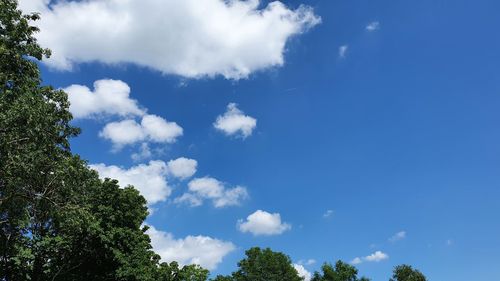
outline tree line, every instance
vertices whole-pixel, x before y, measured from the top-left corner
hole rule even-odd
[[[0,281],[32,281],[103,281],[107,280],[128,281],[205,281],[209,279],[209,271],[197,265],[182,266],[175,262],[162,263],[159,256],[153,251],[144,221],[148,214],[146,200],[131,186],[121,188],[116,180],[110,179],[101,180],[96,172],[88,168],[88,163],[70,150],[70,139],[80,134],[80,129],[69,124],[72,119],[67,94],[50,86],[43,86],[37,62],[50,56],[50,51],[38,45],[34,35],[39,30],[30,24],[40,18],[38,14],[25,15],[18,9],[16,0],[0,0]],[[246,251],[246,257],[238,263],[238,270],[227,276],[219,275],[210,280],[218,281],[286,281],[303,280],[293,266],[288,256],[268,249],[253,248]],[[312,281],[367,281],[365,277],[357,278],[358,270],[353,266],[338,260],[334,265],[326,263],[312,277]],[[418,271],[409,266],[403,265],[395,268],[391,281],[426,281],[425,277]]]

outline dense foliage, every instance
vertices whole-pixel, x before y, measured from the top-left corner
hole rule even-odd
[[[316,272],[311,280],[314,281],[369,281],[366,277],[358,278],[357,273],[358,275],[358,270],[353,266],[345,263],[341,261],[337,261],[334,267],[330,264],[326,263],[322,266],[322,273]]]
[[[40,47],[32,35],[39,30],[29,24],[39,18],[36,14],[24,15],[19,11],[15,0],[0,0],[0,281],[32,280],[39,281],[98,281],[102,280],[135,281],[206,281],[209,275],[208,271],[196,265],[181,266],[175,262],[160,264],[160,257],[153,252],[143,223],[147,215],[146,200],[132,187],[121,188],[116,180],[100,180],[96,172],[89,169],[87,163],[70,151],[69,139],[78,135],[79,129],[70,125],[72,118],[66,93],[48,86],[42,86],[39,70],[36,61],[50,55],[50,51]],[[298,281],[303,280],[293,266],[289,257],[284,254],[267,249],[253,248],[246,251],[246,257],[238,263],[238,269],[229,276],[218,276],[213,280],[222,281]],[[322,273],[315,272],[313,281],[363,281],[368,279],[357,277],[357,268],[339,261],[333,266],[326,264],[322,267]],[[427,281],[422,274],[407,265],[396,267],[392,281]]]
[[[215,280],[218,281],[230,281],[228,280],[237,281],[299,281],[304,280],[298,276],[298,273],[293,266],[289,257],[282,253],[274,252],[270,249],[262,249],[255,247],[246,251],[246,258],[240,261],[238,264],[239,269],[237,271],[233,272],[231,276],[217,276]]]

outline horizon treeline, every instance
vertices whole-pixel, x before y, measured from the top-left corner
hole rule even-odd
[[[147,202],[133,186],[121,187],[115,179],[101,180],[96,172],[88,167],[88,163],[70,150],[70,138],[78,136],[80,129],[70,125],[72,119],[67,94],[50,86],[43,86],[37,62],[50,56],[50,51],[38,45],[33,33],[39,30],[30,24],[40,18],[38,14],[22,15],[15,0],[0,0],[0,281],[89,281],[113,280],[122,281],[209,281],[210,272],[197,265],[180,265],[176,262],[162,263],[160,256],[153,251],[144,221],[148,215]],[[287,255],[267,249],[251,248],[237,265],[237,270],[228,276],[219,275],[210,280],[223,281],[286,281],[303,280]],[[314,272],[311,281],[365,281],[370,279],[363,277],[358,278],[358,270],[353,266],[338,260],[334,265],[325,262],[320,272]],[[426,281],[424,275],[410,266],[403,265],[395,268],[391,281]]]

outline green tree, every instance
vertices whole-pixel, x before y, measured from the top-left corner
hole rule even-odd
[[[120,188],[117,181],[108,179],[101,182],[96,172],[89,169],[86,162],[70,152],[69,139],[79,134],[79,129],[69,125],[72,118],[66,93],[48,86],[42,86],[37,61],[49,56],[51,52],[40,47],[32,35],[39,30],[29,24],[39,18],[38,14],[24,15],[17,8],[17,0],[0,0],[0,280],[8,281],[27,280],[41,281],[50,280],[70,281],[103,280],[134,281],[171,280],[165,272],[165,266],[159,266],[159,256],[152,251],[149,237],[145,232],[148,228],[142,226],[147,214],[146,200],[132,187]],[[195,265],[181,268],[178,280],[201,280],[205,271]]]
[[[205,281],[208,279],[209,271],[204,269],[197,265],[187,265],[180,268],[178,262],[172,262],[170,263],[163,263],[161,264],[158,272],[159,276],[157,279],[159,281]]]
[[[273,252],[270,248],[262,249],[255,247],[246,251],[246,258],[242,260],[238,263],[238,270],[230,276],[217,276],[215,280],[220,281],[232,280],[235,281],[300,281],[304,279],[298,276],[298,273],[293,266],[289,257],[282,253],[278,252]]]
[[[408,265],[399,265],[394,268],[393,275],[390,281],[427,281],[426,277],[419,271],[415,269]]]
[[[316,271],[313,276],[312,281],[368,281],[369,279],[364,277],[358,278],[358,270],[353,266],[348,264],[341,261],[337,261],[334,267],[330,264],[326,263],[322,266],[322,274]]]

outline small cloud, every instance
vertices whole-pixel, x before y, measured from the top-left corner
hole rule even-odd
[[[307,270],[306,270],[304,266],[300,264],[293,264],[293,266],[298,273],[299,276],[303,278],[304,281],[310,281],[312,277],[312,273]]]
[[[188,190],[190,191],[175,199],[174,202],[179,204],[186,203],[192,207],[196,207],[202,205],[204,200],[211,200],[215,208],[240,205],[241,201],[248,198],[248,193],[246,188],[241,186],[237,186],[233,188],[226,188],[225,184],[214,178],[208,177],[204,177],[202,178],[195,178],[188,183]]]
[[[89,89],[87,86],[75,84],[65,88],[63,90],[68,93],[68,98],[70,102],[70,111],[73,115],[75,119],[94,119],[106,116],[143,116],[147,110],[140,107],[137,101],[130,98],[130,88],[125,82],[118,80],[103,79],[94,82],[94,90]]]
[[[238,222],[238,229],[244,233],[249,232],[256,236],[263,235],[278,235],[282,233],[291,229],[291,225],[287,223],[281,221],[281,217],[279,213],[274,213],[272,214],[261,210],[257,210],[257,211],[247,217],[246,222],[240,219]]]
[[[450,239],[449,238],[446,242],[447,247],[448,246],[452,246],[454,243],[454,241]]]
[[[339,49],[338,54],[339,58],[345,58],[347,53],[348,49],[349,46],[347,45],[343,45],[339,47]]]
[[[188,178],[192,176],[196,173],[197,169],[197,161],[193,159],[190,159],[183,157],[174,160],[170,160],[167,164],[168,168],[170,174],[175,177],[180,179],[184,179]]]
[[[134,144],[140,142],[169,143],[174,143],[179,137],[183,135],[183,129],[174,122],[170,122],[159,116],[153,115],[146,115],[142,117],[141,124],[132,119],[109,123],[100,131],[99,136],[112,142],[114,150],[119,150],[125,146]]]
[[[355,265],[360,264],[364,262],[380,262],[389,258],[389,257],[387,254],[380,251],[377,251],[372,254],[364,257],[358,257],[354,258],[351,262],[351,264]]]
[[[316,260],[314,259],[309,259],[307,260],[300,260],[299,259],[298,264],[303,265],[308,265],[306,266],[312,265],[316,263]]]
[[[227,111],[222,115],[218,116],[216,120],[213,125],[216,129],[223,132],[229,136],[238,136],[244,139],[251,135],[257,124],[257,120],[254,118],[244,114],[241,110],[237,108],[237,103],[230,103],[227,107]]]
[[[406,231],[401,231],[395,234],[387,240],[389,240],[391,242],[396,242],[402,240],[406,238]]]
[[[358,257],[354,258],[351,262],[351,264],[355,265],[360,264],[362,263],[362,259]]]
[[[366,30],[370,32],[375,31],[380,29],[380,23],[377,21],[375,21],[370,23],[366,26]]]
[[[332,210],[328,210],[323,214],[323,218],[327,218],[331,217],[334,213],[334,211]]]

